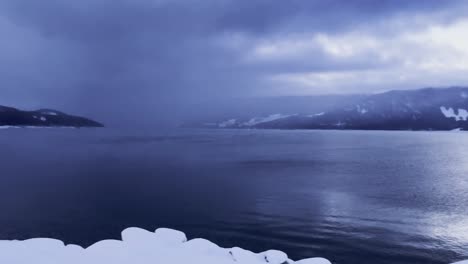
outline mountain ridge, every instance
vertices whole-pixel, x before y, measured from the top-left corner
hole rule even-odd
[[[305,114],[284,114],[274,113],[261,117],[252,117],[248,119],[239,119],[235,117],[226,120],[213,122],[205,127],[231,128],[285,129],[336,129],[377,130],[468,130],[468,87],[452,87],[448,88],[425,88],[414,90],[395,90],[377,94],[367,95],[360,99],[341,104],[328,111]]]

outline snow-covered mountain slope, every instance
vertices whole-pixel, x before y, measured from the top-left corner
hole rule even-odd
[[[64,127],[102,127],[103,125],[95,121],[82,117],[69,115],[55,110],[47,109],[42,109],[34,111],[23,111],[10,107],[0,106],[0,127],[19,127],[17,126],[26,127],[53,127],[57,126]]]
[[[215,122],[215,126],[223,128],[266,128],[289,129],[352,129],[377,130],[468,130],[468,88],[460,87],[452,88],[440,89],[429,88],[417,90],[408,90],[394,91],[367,96],[357,101],[342,104],[326,112],[304,114],[286,115],[276,114],[268,116],[251,118],[252,122],[232,118],[228,121]]]
[[[213,126],[221,128],[251,128],[259,126],[262,124],[280,120],[288,118],[296,115],[294,115],[273,114],[263,117],[255,117],[247,119],[230,119],[217,123],[212,123],[211,126]]]
[[[106,263],[121,264],[153,264],[157,263],[166,264],[245,264],[331,264],[328,260],[321,258],[315,258],[293,261],[283,251],[271,250],[256,254],[250,251],[239,248],[222,248],[205,239],[197,239],[187,240],[185,233],[169,229],[157,229],[154,233],[138,228],[128,228],[122,232],[122,240],[103,240],[85,249],[76,245],[65,245],[62,241],[53,239],[39,238],[22,241],[0,241],[0,263],[33,264],[65,263],[70,264],[102,264]]]

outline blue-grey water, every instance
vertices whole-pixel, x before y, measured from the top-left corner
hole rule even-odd
[[[157,227],[170,227],[186,232],[189,237],[207,238],[225,247],[238,246],[257,251],[273,248],[285,251],[294,259],[318,256],[325,257],[338,264],[393,263],[447,263],[468,258],[468,133],[436,132],[304,131],[234,130],[120,131],[109,129],[0,129],[0,239],[25,239],[35,237],[51,237],[86,246],[103,239],[119,238],[121,230],[132,225],[154,231]]]

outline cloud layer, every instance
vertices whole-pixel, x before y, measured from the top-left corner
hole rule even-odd
[[[29,108],[48,106],[110,120],[122,119],[130,122],[139,113],[150,123],[154,116],[183,115],[190,103],[218,101],[234,97],[272,95],[377,92],[390,89],[417,88],[423,86],[467,85],[468,55],[468,32],[467,1],[341,0],[278,1],[258,0],[239,1],[231,0],[43,0],[5,0],[0,3],[0,85],[2,93],[0,103]]]

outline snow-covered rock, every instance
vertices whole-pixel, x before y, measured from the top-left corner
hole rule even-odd
[[[296,263],[294,264],[330,264],[330,261],[326,260],[328,259],[320,258],[309,258],[311,259],[306,259],[294,262]]]
[[[314,258],[297,261],[290,260],[285,253],[274,249],[257,254],[237,247],[233,248],[222,248],[207,240],[203,239],[187,240],[185,234],[179,231],[164,228],[158,229],[154,232],[138,228],[128,228],[122,232],[122,240],[102,240],[85,249],[76,245],[65,245],[62,241],[44,238],[39,238],[22,241],[0,241],[0,263],[17,264],[100,264],[104,263],[123,264],[144,264],[148,263],[183,264],[193,263],[216,264],[228,264],[232,263],[241,264],[331,264],[328,260],[321,258]]]

